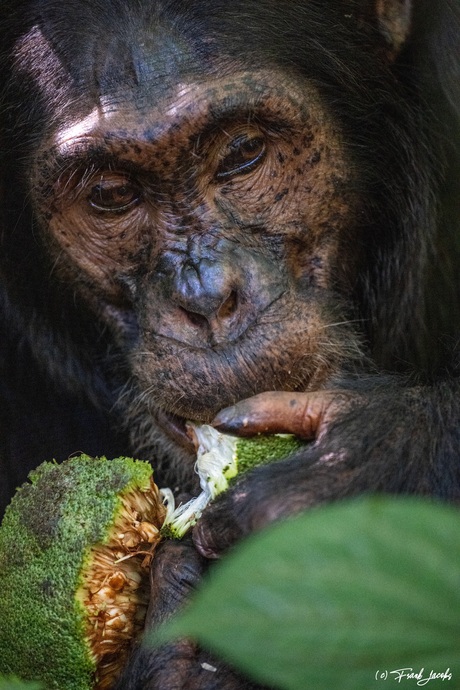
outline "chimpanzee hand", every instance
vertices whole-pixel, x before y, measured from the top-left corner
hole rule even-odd
[[[365,492],[411,493],[428,494],[451,500],[459,500],[460,466],[456,460],[460,438],[457,421],[460,416],[457,386],[451,382],[431,387],[407,388],[397,382],[376,379],[357,390],[349,389],[303,393],[269,392],[247,399],[219,413],[213,423],[219,430],[242,436],[249,436],[258,432],[291,433],[313,441],[290,458],[255,468],[244,476],[205,510],[194,530],[194,541],[200,553],[209,558],[217,558],[239,539],[272,521],[310,507]],[[445,467],[457,467],[448,474]]]
[[[240,676],[208,653],[200,649],[191,641],[183,639],[173,643],[156,647],[139,645],[134,651],[129,662],[114,690],[264,690]],[[146,633],[156,628],[178,610],[191,593],[200,579],[207,566],[206,560],[198,554],[189,538],[181,541],[168,541],[160,545],[152,562],[151,571],[151,598],[145,628]]]
[[[215,428],[221,431],[243,437],[249,437],[261,433],[290,433],[307,440],[318,438],[336,417],[359,402],[359,394],[348,390],[325,390],[320,392],[301,393],[281,392],[277,391],[262,393],[242,401],[231,407],[222,410],[214,419],[212,423]]]

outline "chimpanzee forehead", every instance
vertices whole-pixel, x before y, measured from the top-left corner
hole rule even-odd
[[[122,90],[147,89],[166,90],[186,75],[202,74],[211,69],[213,61],[210,57],[210,51],[203,48],[199,34],[193,37],[182,30],[174,27],[171,21],[153,14],[144,18],[138,9],[147,3],[139,3],[137,12],[129,11],[132,4],[127,2],[123,10],[119,10],[116,18],[110,14],[111,6],[117,3],[103,2],[96,6],[106,5],[107,17],[95,11],[89,11],[88,24],[83,14],[79,19],[67,11],[65,3],[55,11],[46,12],[19,40],[17,52],[34,62],[34,66],[58,67],[61,88],[64,74],[69,87],[82,95],[102,96]],[[87,3],[83,0],[79,3],[71,3],[71,9],[78,5],[83,6]],[[45,81],[51,82],[55,74],[49,72]]]
[[[193,47],[185,40],[166,33],[160,35],[156,32],[139,36],[131,42],[124,42],[119,36],[110,36],[95,48],[94,60],[84,68],[82,59],[78,68],[66,65],[58,47],[48,40],[39,26],[35,26],[17,43],[16,58],[16,69],[27,77],[33,76],[36,92],[45,109],[49,124],[48,133],[73,130],[75,121],[83,134],[82,124],[86,122],[91,130],[93,124],[108,126],[111,121],[129,122],[139,132],[147,122],[180,120],[185,112],[197,114],[207,111],[218,119],[235,109],[251,109],[273,96],[288,106],[293,96],[300,104],[305,94],[305,83],[296,83],[296,79],[286,71],[247,66],[244,60],[231,60],[223,56],[215,56],[212,61],[194,53]]]
[[[201,26],[200,22],[172,21],[171,16],[150,16],[142,19],[141,15],[127,12],[118,30],[109,30],[113,18],[107,17],[108,30],[103,31],[100,18],[94,23],[77,31],[66,30],[58,21],[59,12],[51,17],[44,16],[16,42],[16,68],[22,77],[33,78],[33,86],[45,110],[45,117],[49,124],[54,121],[59,128],[62,122],[79,118],[99,107],[106,115],[111,109],[118,110],[126,104],[140,114],[175,101],[178,92],[189,91],[195,84],[202,97],[201,85],[209,83],[209,91],[214,90],[217,79],[235,92],[234,74],[255,74],[266,67],[267,59],[248,49],[233,56],[234,44],[225,45],[214,35],[209,36],[205,31],[193,33],[193,27]],[[63,19],[70,20],[64,10]],[[254,75],[255,93],[257,88]]]
[[[330,43],[338,46],[343,42],[340,34],[347,34],[346,44],[350,46],[350,38],[355,35],[355,17],[344,12],[346,1],[331,0],[319,9],[317,1],[271,0],[211,0],[104,0],[75,0],[69,3],[61,3],[54,0],[42,0],[40,16],[36,26],[78,88],[106,93],[131,84],[148,88],[177,83],[178,79],[222,71],[226,65],[235,61],[256,68],[276,66],[301,65],[316,74],[319,67],[324,67],[325,58],[331,51]],[[336,71],[340,65],[334,59]]]
[[[92,156],[101,155],[106,160],[108,155],[126,157],[127,147],[132,149],[130,157],[141,163],[143,159],[156,158],[155,149],[163,147],[170,151],[184,146],[184,142],[196,142],[219,129],[225,130],[232,123],[247,124],[264,121],[273,131],[301,129],[312,117],[324,122],[327,116],[322,112],[319,94],[312,88],[305,94],[305,85],[276,72],[261,70],[249,73],[243,72],[214,79],[179,83],[157,104],[150,95],[141,102],[128,94],[117,97],[110,93],[100,98],[97,107],[83,117],[66,118],[47,141],[44,147],[51,148],[58,158],[86,157],[88,149],[92,151]]]
[[[327,103],[329,93],[338,110],[340,98],[345,112],[352,101],[355,109],[372,94],[372,89],[361,89],[373,76],[373,62],[356,30],[357,16],[345,12],[347,0],[332,0],[325,5],[317,1],[271,0],[224,0],[92,0],[74,0],[66,4],[55,0],[39,0],[39,11],[22,30],[14,51],[18,81],[26,85],[31,98],[22,99],[18,106],[21,111],[34,107],[35,132],[27,133],[33,146],[45,136],[94,115],[98,107],[104,115],[125,105],[138,115],[173,102],[178,90],[219,80],[223,87],[232,85],[236,74],[256,75],[265,70],[276,75],[271,84],[301,77],[306,92],[313,80]],[[343,45],[352,59],[342,58]]]

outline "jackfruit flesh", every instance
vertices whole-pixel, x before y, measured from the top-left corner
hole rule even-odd
[[[165,510],[149,464],[126,458],[111,460],[83,455],[60,464],[43,463],[29,477],[30,481],[18,490],[5,514],[0,531],[0,666],[2,673],[15,675],[25,680],[39,680],[50,690],[105,690],[111,687],[126,661],[131,643],[142,630],[148,601],[148,566],[160,536]]]
[[[245,472],[258,466],[282,459],[294,453],[305,446],[305,442],[290,434],[260,435],[249,438],[240,438],[221,433],[209,425],[189,422],[188,427],[197,449],[196,470],[200,479],[201,493],[189,502],[176,508],[172,494],[167,490],[162,490],[168,510],[162,530],[162,535],[174,538],[180,538],[196,523],[205,507],[218,495],[227,489],[233,480]]]

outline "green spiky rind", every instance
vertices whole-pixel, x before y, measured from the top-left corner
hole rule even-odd
[[[17,492],[5,514],[0,531],[0,669],[25,679],[43,681],[48,690],[91,690],[95,664],[85,636],[86,615],[82,605],[75,598],[92,546],[107,542],[111,527],[121,505],[121,497],[135,488],[148,489],[153,470],[148,463],[122,458],[111,460],[82,455],[58,464],[45,462],[29,475],[30,482],[23,485]]]
[[[235,446],[235,452],[237,464],[237,471],[239,476],[246,471],[263,464],[267,464],[284,458],[305,446],[305,442],[294,436],[289,434],[278,434],[276,435],[261,435],[246,439],[238,439]]]

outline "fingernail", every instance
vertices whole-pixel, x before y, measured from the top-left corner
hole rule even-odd
[[[238,429],[241,425],[241,420],[239,416],[234,414],[231,407],[219,412],[211,422],[211,425],[215,428],[220,431],[229,432]]]
[[[222,415],[219,413],[211,423],[214,428],[220,432],[240,437],[252,437],[260,432],[259,427],[255,428],[248,417],[243,415],[238,415],[236,414],[232,416]]]

